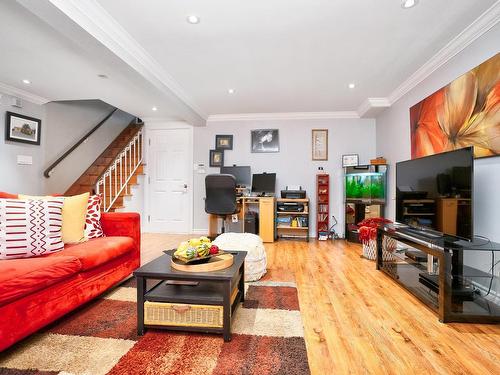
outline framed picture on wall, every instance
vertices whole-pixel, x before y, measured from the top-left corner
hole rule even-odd
[[[9,141],[25,143],[36,145],[40,145],[41,121],[42,120],[31,117],[10,112],[6,112],[6,117],[5,140]]]
[[[359,165],[359,155],[357,154],[344,154],[346,155],[342,155],[342,167],[357,166]]]
[[[216,149],[221,150],[232,150],[233,148],[233,135],[216,135]]]
[[[224,164],[224,151],[222,150],[210,150],[209,157],[209,166],[212,167],[222,167]]]
[[[279,129],[260,129],[258,130],[251,130],[251,153],[268,153],[279,152]]]
[[[328,129],[312,129],[312,160],[324,161],[328,160]]]

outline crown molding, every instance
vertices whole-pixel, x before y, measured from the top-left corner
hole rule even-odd
[[[268,120],[303,120],[326,119],[348,119],[359,118],[357,111],[337,111],[335,112],[293,112],[271,113],[250,113],[228,114],[217,114],[208,116],[207,122],[224,121],[245,121]]]
[[[449,61],[455,56],[497,24],[500,20],[500,1],[497,1],[459,34],[449,42],[406,80],[395,89],[387,98],[391,105],[397,101],[414,88],[438,69]]]
[[[140,118],[143,122],[144,123],[183,123],[187,124],[189,123],[185,121],[178,118],[168,117],[140,117]]]
[[[357,112],[360,118],[370,118],[374,117],[385,109],[391,106],[391,104],[387,98],[381,97],[383,98],[368,98],[358,107]]]
[[[4,93],[4,94],[20,98],[27,101],[31,102],[35,104],[42,105],[47,103],[51,101],[50,99],[36,95],[25,90],[14,87],[1,82],[0,83],[0,92]]]
[[[175,80],[101,5],[95,0],[49,0],[51,4],[57,8],[97,40],[152,84],[188,111],[195,122],[204,123],[207,115],[196,105],[194,101]]]

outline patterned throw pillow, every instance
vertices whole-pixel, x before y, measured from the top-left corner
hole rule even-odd
[[[105,236],[102,229],[100,221],[101,215],[100,211],[101,201],[101,194],[97,195],[93,195],[89,197],[84,231],[86,239],[89,239],[103,237]]]
[[[62,209],[64,202],[64,198],[59,198],[53,197],[48,200],[40,200],[0,199],[0,259],[9,259],[33,257],[48,254],[62,250],[64,247],[61,230],[62,226]]]

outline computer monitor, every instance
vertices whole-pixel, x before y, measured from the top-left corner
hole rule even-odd
[[[261,174],[253,174],[252,181],[252,192],[257,193],[264,194],[262,195],[269,194],[274,194],[275,192],[276,177],[276,173],[265,173]]]
[[[221,167],[220,172],[222,174],[229,174],[234,176],[236,180],[237,185],[251,187],[251,171],[250,166],[237,166],[225,166]]]

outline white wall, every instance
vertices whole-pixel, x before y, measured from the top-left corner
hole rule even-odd
[[[137,179],[137,185],[131,187],[131,195],[124,198],[124,207],[115,211],[122,212],[136,212],[140,214],[141,218],[141,230],[145,231],[147,222],[145,214],[145,196],[146,180],[144,175],[139,175]]]
[[[486,34],[482,36],[425,80],[376,118],[377,128],[377,154],[385,156],[392,165],[397,162],[411,158],[409,108],[442,87],[499,52],[500,30],[500,23]],[[500,194],[494,193],[500,185],[500,157],[476,160],[475,165],[474,226],[475,234],[486,236],[492,240],[500,242],[500,227],[498,223],[498,210],[500,206]],[[395,178],[394,167],[389,170],[389,203],[387,209],[387,216],[394,219],[395,207],[393,198],[395,197]]]
[[[71,101],[51,102],[46,105],[46,116],[48,125],[46,147],[46,153],[47,167],[59,157],[105,117],[114,107],[99,100],[86,100],[84,101]],[[45,180],[45,193],[64,193],[81,175],[133,119],[132,115],[119,110],[114,113],[112,117],[93,134],[89,138],[87,142],[82,144],[57,166],[50,178]]]
[[[252,173],[273,172],[277,173],[276,193],[288,185],[301,185],[307,192],[311,206],[310,218],[312,225],[309,233],[315,236],[315,205],[316,199],[315,176],[319,166],[323,166],[325,172],[330,174],[331,182],[331,214],[336,216],[339,223],[335,229],[343,233],[343,184],[341,162],[341,154],[358,153],[360,157],[360,163],[365,163],[375,156],[375,121],[368,119],[334,119],[330,120],[313,120],[231,121],[209,122],[206,127],[194,127],[194,163],[205,163],[207,173],[219,173],[219,168],[208,168],[209,160],[209,150],[215,148],[215,134],[233,134],[233,150],[225,151],[225,165],[251,165]],[[266,129],[279,129],[280,153],[251,153],[250,135],[252,129]],[[208,226],[208,217],[204,210],[204,199],[205,194],[204,179],[206,175],[194,172],[194,230],[206,230]],[[316,128],[329,130],[329,160],[325,162],[312,161],[311,130]]]
[[[376,118],[377,136],[377,154],[385,156],[392,165],[397,162],[411,158],[410,141],[410,129],[409,108],[442,87],[499,52],[500,30],[500,24],[497,25],[474,42],[435,72],[380,115]],[[476,160],[474,164],[475,171],[474,192],[474,234],[487,237],[493,241],[500,242],[500,228],[499,219],[500,197],[498,193],[500,184],[500,157],[481,159]],[[491,268],[491,252],[469,252],[465,256],[465,261],[470,265],[486,271]],[[386,215],[393,219],[395,215],[395,176],[394,167],[389,170],[389,202]],[[494,289],[498,291],[500,286],[497,280],[494,284]]]
[[[50,178],[46,179],[43,175],[44,170],[78,140],[109,113],[112,108],[107,104],[99,100],[56,102],[39,105],[23,100],[23,108],[17,108],[10,105],[12,97],[4,94],[0,98],[0,126],[2,130],[0,137],[0,191],[38,195],[46,193],[63,193],[132,120],[133,116],[119,110],[106,123],[89,138],[88,142],[80,146],[66,159],[59,165]],[[6,142],[4,134],[5,115],[7,111],[42,119],[42,125],[41,142],[40,146],[13,142]],[[17,165],[17,155],[28,155],[33,157],[33,165]]]
[[[47,124],[45,118],[45,107],[23,100],[23,108],[17,108],[10,105],[12,97],[4,94],[0,93],[0,126],[1,130],[0,135],[0,191],[4,191],[14,193],[39,194],[43,191],[43,178],[41,177],[44,169],[45,153],[47,141]],[[21,143],[5,141],[5,115],[6,111],[17,113],[40,119],[42,120],[41,129],[41,145],[32,145]],[[33,165],[17,165],[17,155],[27,155],[32,157],[33,161]]]

